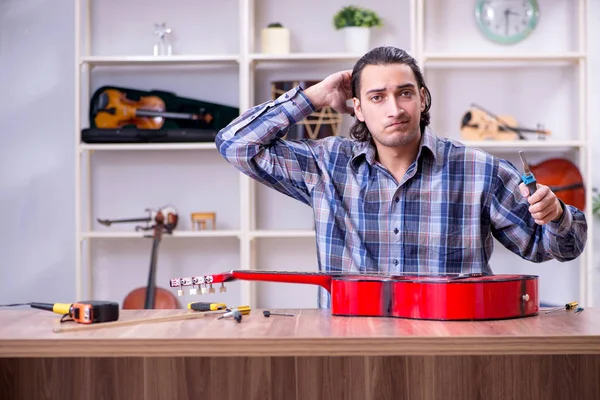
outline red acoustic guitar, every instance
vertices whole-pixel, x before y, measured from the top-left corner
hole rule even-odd
[[[539,311],[538,286],[538,277],[530,275],[483,275],[479,274],[467,275],[396,275],[325,273],[314,273],[234,270],[224,273],[213,275],[171,279],[170,286],[179,288],[179,295],[183,294],[182,287],[192,286],[190,293],[196,293],[198,286],[202,293],[209,292],[214,293],[213,284],[223,283],[238,280],[280,282],[318,285],[326,289],[331,295],[331,311],[334,316],[368,316],[450,321],[451,320],[494,320],[516,318],[537,315]]]

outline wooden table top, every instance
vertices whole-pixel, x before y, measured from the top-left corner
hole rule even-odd
[[[502,321],[452,322],[410,320],[406,319],[332,316],[328,310],[308,309],[271,311],[294,313],[293,317],[278,316],[264,317],[261,310],[254,310],[239,323],[231,319],[217,319],[218,315],[196,316],[192,319],[127,325],[121,327],[97,324],[91,329],[86,325],[69,322],[59,326],[80,329],[75,331],[53,332],[61,316],[50,312],[32,309],[0,310],[0,355],[4,357],[165,356],[256,356],[449,355],[534,354],[600,354],[600,309],[587,308],[579,314],[563,311],[548,314],[542,311],[538,316]],[[121,310],[119,321],[189,314],[189,310]]]

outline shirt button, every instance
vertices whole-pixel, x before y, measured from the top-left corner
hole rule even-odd
[[[400,202],[399,201],[399,197],[396,197],[395,200],[396,203]]]
[[[393,263],[396,267],[397,266],[399,262],[397,261],[399,260],[394,260]]]
[[[398,234],[399,231],[398,228],[395,228],[394,231],[395,234]]]

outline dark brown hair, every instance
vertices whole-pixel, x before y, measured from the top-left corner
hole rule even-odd
[[[398,63],[408,65],[412,70],[415,76],[419,89],[424,87],[425,97],[425,108],[421,114],[420,123],[420,128],[422,132],[430,122],[430,116],[429,112],[431,105],[431,95],[426,85],[421,71],[416,62],[416,60],[403,50],[390,46],[378,47],[371,50],[357,61],[352,72],[352,96],[360,99],[360,92],[361,74],[366,65],[384,65]],[[365,123],[357,119],[350,129],[350,137],[362,142],[370,140],[371,135]]]

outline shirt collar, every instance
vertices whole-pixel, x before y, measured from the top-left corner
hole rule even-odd
[[[371,139],[366,142],[358,142],[355,146],[354,154],[351,160],[351,164],[355,169],[358,168],[358,164],[363,158],[370,165],[374,164],[376,156],[376,148]],[[418,160],[420,158],[423,152],[423,148],[427,148],[435,161],[437,158],[437,145],[438,137],[431,131],[430,127],[426,127],[422,135],[417,158]]]

